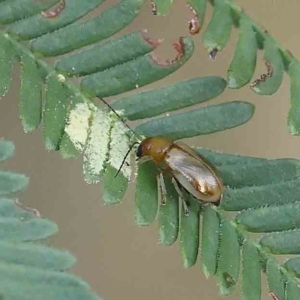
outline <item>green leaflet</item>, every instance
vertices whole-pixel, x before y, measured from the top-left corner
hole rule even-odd
[[[203,36],[203,42],[209,53],[210,52],[215,49],[219,51],[223,49],[227,44],[229,40],[233,24],[233,20],[231,14],[231,9],[230,5],[222,0],[214,0],[214,6],[213,15],[211,19]]]
[[[206,10],[207,0],[187,0],[187,2],[190,6],[191,4],[192,9],[194,9],[196,13],[196,16],[195,16],[198,20],[200,28],[201,30],[204,21]]]
[[[261,300],[261,270],[260,259],[258,251],[256,247],[251,243],[247,241],[243,246],[242,250],[243,255],[242,262],[242,300]]]
[[[24,131],[27,133],[37,129],[41,121],[42,115],[42,84],[38,68],[34,59],[26,55],[21,56],[21,75],[20,98],[20,116]]]
[[[128,62],[94,74],[86,77],[81,82],[81,87],[82,91],[92,97],[94,96],[103,97],[111,96],[137,88],[161,79],[180,68],[191,56],[194,49],[194,45],[192,39],[184,38],[180,40],[180,45],[177,45],[178,49],[181,55],[173,62],[168,64],[164,64],[157,62],[152,55],[141,56]]]
[[[206,277],[215,275],[217,268],[217,258],[219,246],[219,238],[220,222],[219,217],[216,211],[209,205],[205,205],[203,208],[203,212],[202,235],[201,247],[202,261],[202,265],[203,271]]]
[[[0,198],[0,218],[18,218],[23,220],[28,219],[35,217],[33,213],[33,212],[22,209],[19,205],[15,204],[17,203],[11,199],[4,198]]]
[[[58,150],[59,146],[64,130],[68,104],[69,92],[61,81],[56,74],[49,74],[46,80],[46,102],[44,110],[44,139],[45,145],[48,150]]]
[[[217,274],[220,291],[222,295],[228,295],[232,293],[238,281],[239,272],[240,266],[240,250],[239,239],[238,234],[235,227],[230,221],[223,219],[221,223],[220,230],[220,240],[219,257],[217,270]]]
[[[133,59],[139,56],[145,55],[155,49],[159,44],[158,42],[151,41],[146,35],[145,31],[139,31],[126,35],[125,35],[120,38],[92,48],[63,58],[55,63],[55,67],[58,71],[70,76],[82,76],[105,70]]]
[[[157,15],[162,16],[163,16],[170,10],[170,6],[171,7],[174,0],[154,0],[155,5],[156,3],[157,9]]]
[[[294,280],[290,279],[288,279],[286,284],[285,297],[286,300],[298,300],[299,298],[300,290],[300,286]]]
[[[62,271],[69,269],[75,263],[75,259],[69,252],[65,251],[61,251],[48,247],[31,243],[27,243],[19,244],[11,243],[0,241],[0,258],[1,262],[32,267],[42,269]]]
[[[137,15],[143,3],[143,0],[122,0],[119,4],[114,7],[106,9],[103,13],[89,21],[76,23],[70,25],[47,35],[42,36],[34,40],[31,44],[32,50],[46,56],[54,56],[66,53],[79,48],[102,40],[114,34],[132,22],[132,21]]]
[[[203,77],[195,78],[177,83],[177,84],[157,89],[139,93],[129,97],[121,98],[112,105],[115,110],[122,110],[127,119],[132,120],[147,118],[161,114],[165,112],[175,110],[186,107],[191,106],[195,104],[204,102],[216,97],[223,92],[226,86],[226,82],[222,77],[210,76],[208,77]]]
[[[236,216],[236,221],[244,226],[248,231],[253,232],[269,232],[282,231],[300,228],[300,218],[299,213],[300,207],[300,203],[296,202],[278,206],[278,205],[263,207],[250,210],[243,211]]]
[[[189,215],[187,217],[184,213],[183,207],[181,210],[180,233],[180,241],[181,255],[183,262],[184,267],[188,268],[192,267],[196,263],[198,255],[199,241],[200,212],[201,207],[199,201],[184,193],[184,199],[189,201],[188,207],[189,211]]]
[[[45,219],[40,218],[36,218],[27,220],[22,220],[18,218],[6,218],[0,217],[0,240],[3,241],[19,242],[28,241],[32,241],[46,238],[52,235],[58,231],[56,224],[49,221]]]
[[[157,213],[158,205],[158,193],[157,180],[156,176],[158,171],[156,165],[151,161],[146,161],[139,166],[136,181],[136,190],[135,194],[136,208],[136,221],[139,226],[145,226],[149,225],[154,222]]]
[[[4,161],[8,159],[13,156],[15,149],[14,144],[12,142],[8,141],[5,140],[0,138],[0,162]]]
[[[281,271],[281,269],[276,261],[269,259],[267,263],[267,269],[266,271],[268,279],[268,283],[270,292],[272,292],[276,295],[278,299],[284,299],[285,293],[285,282],[286,280],[283,275]]]
[[[254,112],[254,107],[251,103],[236,101],[233,102],[209,106],[188,112],[173,115],[167,118],[158,118],[146,122],[136,127],[136,133],[149,137],[154,136],[164,136],[174,140],[205,134],[216,132],[238,126],[248,121],[252,116]]]
[[[9,0],[11,1],[6,1],[0,4],[0,23],[3,24],[13,23],[14,22],[21,19],[27,18],[42,11],[47,9],[55,4],[59,2],[59,0],[45,0],[41,1],[23,0],[22,1],[16,0]]]
[[[65,273],[35,269],[34,268],[2,263],[0,265],[0,286],[1,294],[5,295],[8,299],[17,300],[17,299],[32,300],[36,300],[41,299],[41,295],[44,300],[83,300],[81,299],[90,300],[95,300],[99,298],[95,295],[94,295],[87,284],[74,276]]]
[[[299,118],[300,112],[300,90],[299,86],[300,74],[300,63],[296,62],[294,62],[289,65],[288,73],[290,78],[291,85],[290,89],[291,97],[291,107],[289,111],[288,120],[289,129],[291,134],[295,135],[299,135],[300,133],[300,116]]]
[[[300,257],[294,257],[289,259],[284,263],[284,267],[290,272],[294,275],[299,278],[300,276]]]
[[[165,205],[160,205],[159,210],[158,216],[159,228],[159,243],[162,245],[170,246],[177,240],[179,229],[179,196],[174,187],[169,177],[165,176],[164,180],[167,192],[167,201]]]
[[[0,82],[0,99],[6,95],[9,89],[10,83],[11,83],[12,75],[13,59],[14,53],[11,45],[4,35],[0,34],[0,75],[1,73]]]
[[[237,89],[242,87],[248,83],[252,79],[254,72],[256,64],[256,58],[258,46],[257,47],[256,35],[252,27],[251,23],[247,20],[245,16],[240,17],[240,29],[239,37],[235,52],[234,57],[229,67],[227,75],[228,86],[231,88]]]
[[[220,206],[224,209],[230,211],[239,211],[245,209],[258,207],[268,205],[281,205],[289,203],[293,203],[299,201],[300,185],[299,179],[292,180],[286,181],[260,186],[248,187],[244,187],[236,189],[232,188],[227,188],[224,194],[222,202]]]
[[[9,33],[19,36],[17,37],[24,40],[29,40],[54,31],[57,29],[64,27],[74,22],[94,9],[101,4],[105,0],[91,0],[87,1],[77,0],[65,0],[66,5],[64,9],[54,18],[46,18],[40,14],[37,14],[29,18],[22,20],[11,25],[8,28]]]
[[[260,242],[263,246],[268,248],[271,252],[271,253],[278,254],[300,254],[300,247],[299,243],[300,235],[300,229],[295,229],[297,230],[294,230],[279,232],[270,233],[262,237],[261,241]]]
[[[29,178],[24,175],[19,174],[11,172],[1,171],[0,172],[0,196],[9,194],[14,193],[21,190],[27,186],[29,181]]]
[[[280,54],[278,49],[275,45],[273,39],[269,35],[266,35],[265,38],[264,48],[265,46],[264,60],[271,65],[272,72],[271,76],[266,78],[266,80],[259,83],[252,88],[256,93],[263,95],[270,95],[274,94],[278,90],[281,85],[284,72],[284,65]]]

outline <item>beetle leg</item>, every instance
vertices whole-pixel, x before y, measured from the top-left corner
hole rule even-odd
[[[179,186],[177,180],[176,182],[175,178],[172,178],[172,182],[175,188],[175,189],[179,196],[180,202],[182,203],[184,212],[187,217],[189,214],[188,206],[187,205],[186,201],[185,201],[181,190]]]
[[[158,185],[160,190],[161,198],[161,203],[162,205],[166,205],[167,199],[167,193],[165,184],[162,172],[159,172],[159,174],[157,176]]]

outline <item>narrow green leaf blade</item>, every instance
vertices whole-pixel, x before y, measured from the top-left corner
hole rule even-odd
[[[168,111],[176,110],[185,107],[191,106],[195,104],[204,102],[216,97],[223,92],[226,86],[226,82],[222,77],[210,76],[208,77],[203,77],[195,78],[181,82],[177,84],[157,89],[144,92],[120,99],[113,104],[113,108],[117,110],[123,110],[124,116],[130,120],[142,119],[158,115]]]
[[[291,87],[290,85],[291,101],[291,107],[289,111],[288,119],[288,123],[289,129],[291,134],[295,135],[299,135],[300,133],[300,89],[299,85],[300,75],[300,63],[296,62],[292,62],[289,66],[288,72],[290,77],[290,81]]]
[[[188,210],[189,208],[189,214],[190,215],[186,216],[182,207],[181,211],[180,234],[180,241],[181,255],[183,262],[184,267],[188,268],[192,267],[196,263],[198,255],[199,246],[200,214],[200,205],[199,201],[195,199],[188,195],[186,195],[185,199],[189,201]]]
[[[277,262],[274,260],[269,259],[267,263],[267,272],[266,270],[267,275],[269,288],[270,292],[272,292],[280,299],[285,299],[285,279],[281,271],[281,269]]]
[[[166,14],[170,9],[172,5],[174,0],[154,0],[155,5],[156,3],[157,9],[157,15],[162,16],[166,15]]]
[[[236,101],[231,102],[218,105],[213,105],[188,112],[178,114],[167,117],[154,119],[139,125],[136,129],[137,133],[148,137],[157,136],[164,136],[175,140],[205,134],[212,133],[238,126],[245,123],[253,116],[254,111],[254,107],[251,103]]]
[[[241,17],[240,22],[240,28],[239,39],[236,48],[235,52],[234,57],[229,67],[227,75],[228,86],[231,88],[237,89],[242,87],[248,83],[252,79],[254,72],[256,64],[256,57],[258,48],[256,39],[256,35],[252,27],[251,22],[246,19],[246,17]]]
[[[122,29],[131,23],[133,19],[137,16],[144,1],[142,0],[122,0],[120,3],[113,7],[107,9],[102,13],[94,18],[85,22],[77,22],[47,35],[42,36],[36,39],[31,43],[31,47],[34,52],[37,52],[45,56],[55,56],[63,54],[79,48],[102,40],[109,37]]]
[[[262,246],[266,247],[274,254],[300,254],[300,244],[299,246],[300,230],[298,229],[295,230],[287,231],[270,233],[262,237],[261,241],[259,242],[263,245]]]
[[[260,257],[257,249],[251,242],[246,242],[243,247],[242,273],[242,300],[261,300],[261,272]]]
[[[22,209],[21,206],[16,204],[16,202],[10,199],[4,198],[0,198],[0,218],[18,218],[23,220],[33,218],[31,217],[35,217],[34,213],[30,211]]]
[[[30,243],[26,243],[18,244],[0,241],[0,258],[1,262],[20,265],[27,266],[42,269],[62,271],[66,270],[72,267],[75,262],[75,258],[67,251],[61,251],[48,247],[40,245]]]
[[[0,3],[0,24],[6,24],[15,22],[21,19],[27,18],[42,11],[47,9],[55,4],[59,2],[59,0],[45,0],[41,1],[23,0],[22,1],[18,0],[12,0],[8,1]]]
[[[66,88],[59,78],[54,74],[50,74],[46,80],[46,102],[44,110],[44,139],[45,145],[48,150],[58,150],[64,130],[67,112],[68,100],[68,92]]]
[[[265,38],[265,43],[264,48],[265,46],[264,60],[270,64],[270,68],[272,69],[271,76],[267,77],[265,81],[261,81],[256,85],[252,89],[257,93],[263,95],[270,95],[274,94],[278,90],[281,85],[283,77],[284,71],[284,65],[280,54],[278,49],[275,45],[273,39],[267,34]]]
[[[294,257],[289,259],[284,263],[284,267],[290,272],[297,277],[300,278],[300,257]]]
[[[66,26],[74,22],[94,9],[104,2],[104,0],[91,0],[87,1],[77,0],[65,0],[66,4],[64,9],[54,18],[45,18],[42,14],[37,14],[29,18],[20,21],[13,24],[8,27],[8,31],[13,34],[24,40],[29,40],[43,35],[49,33]]]
[[[229,221],[224,219],[221,223],[220,230],[220,241],[219,258],[217,272],[218,282],[221,295],[228,295],[232,293],[234,289],[237,284],[238,280],[240,265],[240,250],[239,239],[238,234],[234,225]]]
[[[236,216],[236,221],[244,226],[248,231],[253,232],[269,232],[282,231],[300,228],[300,218],[299,214],[300,208],[300,203],[296,202],[278,206],[277,205],[258,208],[253,210],[249,210],[243,211]]]
[[[158,195],[157,178],[158,170],[156,166],[152,161],[147,161],[138,167],[136,182],[136,192],[135,196],[136,206],[136,221],[139,226],[145,226],[149,225],[154,222],[157,213],[158,207]]]
[[[120,38],[92,48],[63,58],[56,62],[55,68],[60,72],[68,76],[82,76],[105,70],[133,59],[139,56],[145,55],[155,49],[160,44],[146,37],[146,31],[138,31],[130,34],[125,35]]]
[[[217,265],[219,244],[220,234],[219,236],[220,228],[220,222],[219,217],[217,213],[210,205],[206,205],[203,209],[202,237],[201,247],[202,259],[202,265],[203,271],[206,277],[212,276],[216,274],[217,269]]]
[[[42,115],[42,84],[40,76],[39,71],[35,62],[32,58],[24,54],[21,58],[21,76],[20,99],[20,116],[24,131],[27,133],[33,131],[37,129],[41,121]]]
[[[9,194],[14,193],[23,189],[28,185],[29,179],[29,178],[24,175],[6,171],[0,171],[0,196]]]
[[[246,187],[236,189],[232,188],[227,188],[224,194],[223,199],[220,206],[223,209],[230,211],[239,211],[244,209],[253,208],[269,205],[281,205],[289,203],[293,203],[299,201],[300,185],[299,179],[292,180],[275,183],[262,186]]]
[[[194,45],[192,40],[187,38],[182,38],[177,46],[180,54],[174,62],[167,64],[160,63],[151,55],[141,56],[133,60],[106,70],[86,77],[81,82],[81,87],[82,91],[90,96],[106,97],[122,93],[151,83],[165,77],[180,68],[191,56],[194,49]]]
[[[167,192],[167,201],[165,205],[160,205],[159,210],[158,218],[159,226],[159,243],[162,245],[170,246],[177,240],[179,231],[179,196],[174,187],[172,183],[170,178],[166,176],[164,179]]]
[[[187,2],[192,8],[196,13],[196,16],[198,20],[200,28],[201,29],[204,22],[206,10],[207,2],[207,0],[187,0]]]
[[[0,72],[1,76],[0,81],[0,99],[6,95],[9,89],[11,83],[12,75],[13,59],[14,53],[11,45],[4,35],[0,34]]]
[[[286,285],[286,294],[285,299],[288,300],[298,300],[300,296],[300,287],[294,280],[288,279]]]
[[[15,149],[14,144],[12,142],[2,139],[0,139],[0,162],[4,161],[8,159],[14,155]]]
[[[227,44],[229,40],[233,24],[233,20],[231,14],[231,8],[229,4],[221,0],[216,0],[218,1],[214,1],[214,6],[213,15],[211,19],[203,36],[203,42],[209,53],[214,50],[221,51]]]
[[[3,241],[16,242],[31,241],[43,239],[48,237],[52,235],[58,231],[57,225],[45,219],[39,218],[35,218],[27,220],[23,220],[16,218],[0,218],[0,240]]]

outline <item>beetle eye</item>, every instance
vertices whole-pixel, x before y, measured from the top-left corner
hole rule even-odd
[[[142,156],[142,147],[140,144],[138,148],[137,147],[136,156],[139,158],[143,157]]]

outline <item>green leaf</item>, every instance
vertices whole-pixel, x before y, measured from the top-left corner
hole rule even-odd
[[[275,45],[273,39],[268,35],[266,34],[264,48],[265,46],[264,60],[270,64],[272,70],[271,74],[267,74],[272,76],[266,78],[266,80],[260,82],[252,88],[256,93],[263,95],[271,95],[277,92],[281,85],[284,71],[284,65],[280,54],[278,49]]]
[[[300,203],[296,202],[278,206],[279,205],[269,206],[263,207],[252,210],[243,211],[236,216],[236,221],[241,224],[245,227],[247,231],[254,232],[271,232],[288,230],[300,228],[300,218],[299,213],[300,207]]]
[[[161,63],[154,59],[153,55],[140,56],[133,60],[106,70],[86,77],[81,82],[81,87],[82,91],[92,97],[96,96],[103,97],[111,96],[137,88],[161,79],[180,68],[191,56],[194,49],[194,45],[192,40],[184,37],[177,46],[180,55],[174,62],[166,64]]]
[[[90,300],[95,300],[99,298],[92,293],[88,285],[74,276],[60,272],[41,270],[26,266],[21,266],[2,263],[0,265],[0,286],[1,294],[12,300],[20,299],[29,300],[36,300],[41,299],[41,294],[44,300],[83,300],[81,299]]]
[[[105,43],[104,45],[96,46],[92,48],[69,56],[67,56],[56,62],[55,66],[58,71],[69,76],[82,76],[105,70],[117,65],[124,63],[135,58],[146,54],[152,51],[159,44],[146,37],[145,31],[138,31],[130,34],[125,35],[118,39]]]
[[[229,40],[233,24],[233,20],[231,14],[231,6],[226,3],[222,0],[214,0],[214,6],[213,15],[211,19],[203,36],[203,42],[205,47],[207,48],[208,52],[210,52],[215,49],[219,51],[223,49],[227,44]]]
[[[175,140],[205,134],[216,132],[238,126],[248,121],[252,116],[254,112],[254,107],[252,104],[245,102],[236,101],[217,105],[213,105],[188,112],[173,115],[167,118],[159,118],[143,123],[136,128],[137,133],[148,137],[159,136],[164,136]]]
[[[267,263],[267,275],[268,279],[269,289],[272,292],[280,299],[285,299],[285,279],[281,271],[281,269],[276,261],[270,259]]]
[[[195,10],[196,14],[197,21],[199,22],[200,30],[202,26],[203,25],[206,11],[207,0],[187,0],[187,2],[190,6],[191,4],[192,9]]]
[[[0,23],[3,24],[12,23],[18,20],[29,17],[42,11],[47,9],[55,4],[59,2],[59,0],[45,0],[41,1],[23,0],[22,1],[16,0],[9,0],[11,1],[6,1],[0,4]]]
[[[14,155],[15,149],[14,144],[12,142],[8,141],[5,140],[0,138],[0,162],[4,161],[8,159]]]
[[[210,205],[203,206],[203,212],[202,235],[201,249],[202,259],[202,266],[204,274],[207,278],[215,274],[217,270],[217,265],[219,244],[219,240],[220,222],[219,217],[217,213]]]
[[[190,196],[186,195],[185,200],[188,200],[188,204],[189,214],[188,216],[185,215],[183,207],[181,210],[180,235],[180,239],[181,255],[183,262],[185,268],[189,268],[195,265],[198,256],[199,240],[200,213],[200,204],[198,200],[194,199]]]
[[[221,223],[220,230],[220,240],[219,257],[217,270],[217,274],[220,291],[222,295],[228,295],[232,293],[238,281],[239,272],[240,266],[240,253],[239,238],[235,227],[227,220],[223,219]]]
[[[64,27],[74,22],[93,10],[101,4],[105,0],[91,0],[87,1],[77,0],[65,0],[66,4],[64,9],[54,18],[45,18],[42,14],[37,14],[29,18],[20,21],[9,26],[8,30],[11,34],[18,35],[18,38],[25,40],[29,40],[43,35],[54,31],[57,29]]]
[[[149,225],[154,222],[157,213],[158,205],[158,192],[157,181],[156,177],[159,171],[152,161],[146,161],[139,166],[138,169],[136,181],[136,191],[135,195],[136,207],[136,221],[139,226],[145,226]]]
[[[13,51],[10,43],[4,35],[0,34],[0,72],[1,76],[0,81],[0,98],[5,96],[7,93],[9,89],[10,83],[11,85],[12,73],[13,61],[14,51]]]
[[[166,197],[167,201],[165,205],[160,205],[159,210],[158,216],[159,228],[159,243],[162,245],[170,246],[177,240],[179,231],[179,196],[174,187],[169,177],[165,176],[164,179],[167,193]]]
[[[24,175],[19,174],[10,172],[0,171],[0,196],[9,194],[14,193],[21,190],[27,186],[29,181],[28,177]]]
[[[4,198],[0,198],[0,219],[1,217],[6,218],[4,217],[11,218],[18,218],[21,220],[29,219],[30,218],[34,217],[34,216],[33,212],[22,209],[19,205],[16,204],[16,202],[10,199]]]
[[[20,108],[20,116],[24,131],[27,133],[37,129],[41,121],[42,115],[42,84],[38,68],[34,59],[24,54],[21,58],[21,73]]]
[[[300,185],[299,179],[292,180],[286,181],[260,186],[248,187],[244,187],[236,189],[232,188],[227,188],[224,194],[220,207],[226,210],[233,211],[239,211],[245,209],[263,206],[268,205],[281,205],[289,203],[293,203],[299,201]]]
[[[68,102],[68,91],[59,77],[55,74],[50,74],[46,80],[46,102],[44,110],[44,139],[45,145],[48,150],[58,150],[59,146],[64,130],[67,111]]]
[[[177,83],[177,84],[136,94],[132,96],[121,98],[112,105],[115,110],[122,110],[124,115],[130,120],[142,119],[158,115],[168,111],[176,110],[182,108],[194,105],[195,104],[204,102],[216,97],[223,92],[226,86],[226,82],[222,77],[210,76],[208,77],[203,77],[195,78]]]
[[[243,245],[242,252],[243,250],[242,271],[242,300],[261,300],[261,272],[260,257],[257,249],[251,242],[247,242]]]
[[[27,220],[23,220],[16,218],[6,218],[0,217],[0,240],[3,241],[19,242],[26,241],[32,241],[46,238],[52,235],[58,231],[56,224],[49,221],[45,219],[37,218]]]
[[[299,298],[300,291],[300,287],[294,280],[288,279],[287,283],[286,284],[286,289],[285,294],[286,292],[285,299],[288,300],[298,300]]]
[[[288,74],[289,73],[291,85],[290,89],[291,97],[291,107],[289,111],[288,120],[289,129],[291,134],[295,135],[299,135],[300,133],[300,89],[299,85],[300,75],[300,63],[296,62],[289,64]]]
[[[0,241],[0,258],[1,262],[20,265],[33,267],[35,268],[52,270],[63,271],[68,269],[72,267],[75,262],[75,258],[67,251],[61,251],[48,247],[34,244],[30,243],[24,244],[17,244]]]
[[[34,40],[31,44],[32,50],[46,56],[54,56],[63,54],[79,48],[102,40],[111,36],[132,22],[132,21],[137,15],[144,1],[142,0],[122,0],[118,5],[107,9],[102,13],[94,18],[85,22],[74,23],[66,27],[49,34],[40,37]]]
[[[248,83],[252,79],[254,72],[256,64],[256,58],[258,46],[257,47],[256,35],[253,29],[250,21],[245,18],[247,17],[241,17],[240,22],[240,29],[239,37],[235,52],[234,57],[229,67],[227,76],[228,86],[231,88],[237,89],[242,87]]]
[[[166,14],[170,9],[172,5],[174,0],[154,0],[155,5],[156,3],[157,9],[157,15],[162,16],[166,15]]]
[[[284,263],[284,267],[290,272],[294,275],[299,278],[300,276],[300,257],[294,257],[289,259]]]

